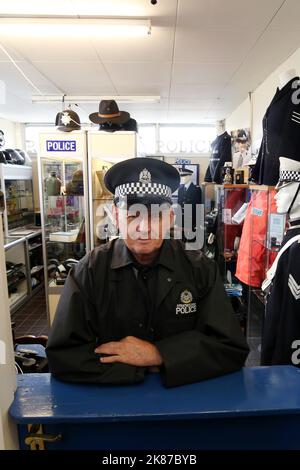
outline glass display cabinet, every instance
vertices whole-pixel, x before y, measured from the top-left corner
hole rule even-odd
[[[46,299],[50,322],[53,319],[61,291],[69,271],[90,249],[88,198],[87,169],[86,133],[81,131],[66,135],[61,132],[54,132],[40,135],[40,152],[38,158],[38,164],[40,188],[40,196],[41,218],[43,238],[43,247],[45,263]]]
[[[252,350],[256,352],[258,358],[260,358],[260,346],[265,313],[265,297],[261,289],[261,285],[265,278],[268,270],[272,265],[280,248],[283,239],[286,226],[286,215],[278,214],[274,197],[276,193],[274,187],[259,185],[249,185],[249,202],[245,216],[243,232],[239,248],[238,259],[236,271],[236,275],[243,286],[243,296],[247,309],[247,338]]]
[[[4,238],[4,243],[6,263],[6,271],[8,290],[10,310],[12,314],[36,293],[44,286],[44,268],[42,248],[42,236],[41,231],[36,231],[32,230],[30,234],[23,236],[12,235]]]
[[[277,213],[275,201],[275,191],[274,187],[259,185],[217,185],[213,183],[207,183],[203,185],[205,222],[205,241],[204,252],[218,263],[226,290],[239,317],[251,348],[257,351],[258,363],[259,361],[259,353],[265,310],[265,298],[261,289],[261,285],[279,250],[284,235],[286,224],[286,216]]]
[[[28,270],[26,256],[26,239],[23,237],[13,238],[15,237],[5,237],[4,240],[5,257],[6,265],[6,272],[8,291],[10,311],[12,313],[26,301],[29,295],[28,274]]]
[[[5,235],[9,237],[9,232],[17,228],[29,226],[34,224],[34,204],[32,178],[32,168],[27,166],[11,165],[2,163],[0,166],[0,178],[1,190],[4,194],[5,204],[4,218],[3,219]]]
[[[115,226],[112,212],[113,196],[106,188],[104,184],[104,177],[105,173],[111,166],[119,161],[136,157],[137,149],[136,132],[128,131],[119,131],[112,133],[101,131],[90,131],[88,134],[88,143],[89,187],[90,207],[93,209],[90,211],[91,245],[92,248],[106,242],[116,236],[117,232]]]

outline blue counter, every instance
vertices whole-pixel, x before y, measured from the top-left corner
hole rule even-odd
[[[61,440],[46,444],[46,449],[170,449],[300,449],[300,370],[291,366],[274,366],[269,367],[245,368],[235,373],[194,384],[168,389],[163,387],[158,374],[150,374],[143,384],[127,386],[79,385],[59,382],[49,374],[26,374],[18,377],[18,387],[10,412],[11,417],[18,423],[21,448],[29,448],[24,442],[30,424],[43,424],[43,432],[53,435],[61,434]]]

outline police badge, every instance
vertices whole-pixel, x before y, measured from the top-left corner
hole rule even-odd
[[[151,183],[151,175],[149,171],[145,168],[140,172],[139,177],[139,181],[142,183]]]
[[[186,289],[182,291],[180,295],[180,299],[181,303],[177,304],[176,307],[176,315],[184,315],[194,313],[196,313],[197,309],[197,305],[193,300],[193,296],[191,292],[187,289]]]
[[[191,292],[186,289],[181,293],[180,299],[183,304],[189,304],[193,301],[193,297]]]

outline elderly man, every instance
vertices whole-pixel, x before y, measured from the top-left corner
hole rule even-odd
[[[164,385],[169,387],[190,383],[235,371],[242,367],[248,353],[248,347],[227,298],[215,263],[204,257],[200,251],[187,251],[179,240],[168,239],[168,221],[172,223],[171,195],[179,186],[179,174],[175,168],[162,161],[148,158],[136,158],[116,164],[106,173],[105,184],[115,196],[115,215],[120,234],[119,238],[97,248],[83,258],[69,275],[59,303],[47,346],[47,353],[52,374],[62,380],[86,383],[126,384],[143,381],[148,371],[160,371]],[[159,205],[160,211],[149,211]],[[138,202],[138,211],[132,210]]]

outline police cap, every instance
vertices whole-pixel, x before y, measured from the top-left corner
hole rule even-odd
[[[178,187],[180,183],[180,176],[178,170],[170,164],[157,159],[142,157],[144,158],[135,158],[123,161],[116,164],[107,171],[104,178],[104,182],[108,190],[115,195],[115,203],[125,199],[130,203],[155,204],[161,204],[165,202],[172,203],[171,195]]]
[[[275,189],[279,189],[287,184],[292,182],[296,182],[300,183],[300,162],[295,160],[284,157],[279,158],[280,162],[280,166],[279,179]]]

